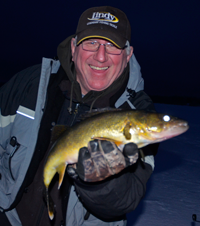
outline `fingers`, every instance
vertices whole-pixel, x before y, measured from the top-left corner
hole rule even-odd
[[[117,149],[117,146],[112,142],[105,140],[101,140],[100,142],[101,150],[106,154],[108,154],[113,151]]]
[[[83,161],[88,159],[91,158],[91,155],[88,149],[89,148],[84,147],[80,149],[79,152],[79,158],[78,156],[79,161]]]
[[[138,157],[138,149],[136,144],[132,143],[126,144],[124,147],[123,152],[120,151],[116,145],[112,142],[104,140],[93,140],[88,143],[88,148],[84,147],[79,150],[78,164],[76,164],[77,168],[76,170],[71,167],[72,169],[68,170],[69,175],[74,178],[77,178],[73,175],[76,173],[82,180],[89,182],[93,182],[100,181],[112,175],[116,174],[120,172],[125,168],[133,164],[137,161]]]
[[[79,150],[79,154],[77,168],[77,172],[79,176],[82,180],[86,181],[85,178],[86,173],[91,173],[92,175],[91,168],[93,168],[93,162],[91,158],[91,155],[88,149],[89,148],[84,147]]]
[[[88,148],[85,147],[80,149],[79,153],[79,157],[77,167],[77,172],[80,178],[85,181],[92,182],[100,181],[106,178],[119,172],[123,169],[124,169],[126,165],[124,157],[122,153],[120,152],[115,144],[111,142],[103,140],[93,140],[88,143]]]

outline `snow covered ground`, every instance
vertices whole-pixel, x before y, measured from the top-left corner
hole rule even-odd
[[[157,111],[179,117],[188,121],[190,128],[186,133],[166,141],[160,143],[159,149],[155,159],[155,169],[147,185],[147,192],[144,198],[135,210],[127,215],[128,219],[128,226],[198,226],[200,223],[195,223],[192,219],[193,214],[197,214],[197,220],[200,220],[200,107],[185,106],[162,104],[155,104]]]

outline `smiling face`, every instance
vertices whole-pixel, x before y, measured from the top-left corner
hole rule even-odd
[[[122,53],[119,55],[115,55],[107,54],[105,50],[105,46],[100,44],[100,46],[97,52],[86,51],[82,49],[82,45],[76,46],[74,44],[74,37],[71,42],[72,56],[72,60],[74,61],[76,72],[77,81],[79,82],[81,89],[83,95],[87,94],[91,90],[100,91],[105,89],[111,85],[121,74],[126,66],[133,52],[133,48],[131,46],[131,52],[128,56],[126,53],[126,50],[122,50]],[[106,44],[108,41],[101,39],[91,39],[97,41],[101,44]]]

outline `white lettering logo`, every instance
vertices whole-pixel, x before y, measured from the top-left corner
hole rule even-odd
[[[115,16],[109,13],[105,12],[94,12],[92,16],[92,18],[88,18],[88,20],[92,20],[105,21],[114,23],[118,23],[119,21],[119,19]]]

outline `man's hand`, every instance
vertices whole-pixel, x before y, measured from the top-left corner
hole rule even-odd
[[[74,179],[79,176],[82,180],[89,182],[93,182],[100,181],[110,176],[118,173],[128,166],[133,164],[137,161],[138,157],[138,149],[136,144],[132,143],[126,144],[123,149],[123,152],[120,151],[116,145],[112,142],[104,140],[93,140],[88,143],[88,148],[84,147],[79,150],[78,163],[73,165],[68,165],[67,170],[68,174]]]

